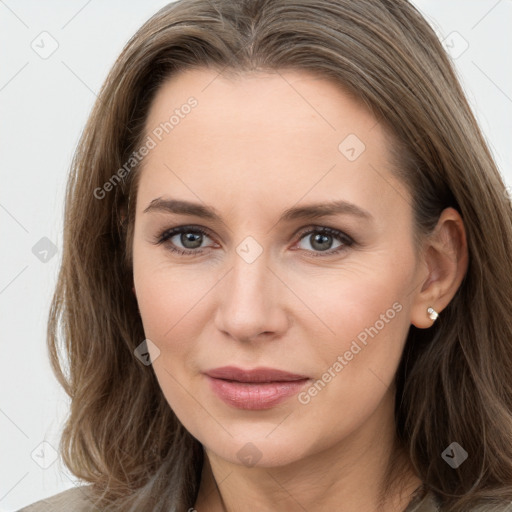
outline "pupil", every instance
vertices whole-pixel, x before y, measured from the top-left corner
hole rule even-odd
[[[331,237],[330,235],[323,234],[318,232],[315,236],[314,234],[312,246],[313,247],[320,250],[324,250],[328,249],[330,244],[329,244]]]
[[[193,233],[190,232],[186,233],[182,233],[180,242],[187,248],[195,248],[200,247],[201,243],[201,239],[202,235],[199,233]],[[193,245],[187,245],[190,241]]]

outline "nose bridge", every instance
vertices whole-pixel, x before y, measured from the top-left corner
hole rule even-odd
[[[230,276],[226,298],[239,308],[249,307],[253,310],[260,309],[265,305],[269,305],[268,298],[269,292],[272,285],[269,278],[271,274],[268,268],[269,263],[267,253],[261,248],[260,254],[257,254],[255,246],[243,241],[236,249],[236,255],[233,256],[233,268]]]
[[[268,267],[269,263],[268,252],[254,239],[248,237],[236,247],[232,267],[221,290],[217,315],[217,327],[239,339],[249,339],[263,332],[277,331],[280,327],[278,320],[280,316],[275,277]]]

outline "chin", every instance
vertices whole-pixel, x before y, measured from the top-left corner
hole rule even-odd
[[[245,429],[244,433],[237,434],[232,437],[228,434],[221,437],[199,439],[205,448],[219,457],[234,464],[249,467],[280,467],[294,462],[307,456],[307,448],[304,441],[311,442],[311,435],[305,435],[302,440],[297,437],[296,432],[289,429],[283,430],[277,436],[275,426],[271,428],[259,428]]]

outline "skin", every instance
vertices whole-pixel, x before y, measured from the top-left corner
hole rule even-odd
[[[417,252],[413,244],[414,227],[410,193],[389,169],[386,131],[369,112],[329,81],[301,71],[247,73],[240,77],[224,76],[210,69],[195,69],[174,75],[160,88],[151,106],[146,123],[147,135],[193,95],[199,104],[145,156],[138,189],[133,247],[133,282],[145,333],[160,352],[152,349],[153,367],[165,398],[187,430],[202,443],[207,456],[197,502],[189,505],[201,511],[242,510],[276,511],[337,510],[348,512],[378,510],[378,495],[395,437],[393,382],[410,324],[426,329],[433,324],[426,311],[430,305],[441,313],[458,289],[468,264],[463,222],[455,209],[445,209],[434,232]],[[213,394],[202,372],[228,364],[246,368],[269,366],[318,379],[349,349],[353,340],[397,303],[402,307],[310,402],[304,405],[294,396],[268,410],[245,411],[226,404]],[[279,222],[279,215],[288,208],[345,199],[369,213],[370,220],[349,213]],[[172,198],[209,205],[218,211],[222,221],[146,209],[154,198]],[[403,490],[389,489],[381,511],[403,510],[421,482],[403,458]],[[211,234],[199,239],[200,249],[176,235],[162,245],[153,243],[165,229],[190,225],[203,227]],[[325,226],[340,230],[356,240],[352,246],[328,235],[322,252],[311,230]],[[365,144],[365,150],[352,162],[337,147],[351,133]],[[263,252],[250,264],[235,250],[250,235]],[[244,464],[236,454],[245,447],[260,456],[255,465]],[[193,256],[179,255],[168,250],[173,246],[203,253]],[[343,245],[344,251],[324,256]]]

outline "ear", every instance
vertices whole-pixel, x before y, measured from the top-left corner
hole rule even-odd
[[[431,307],[439,314],[450,302],[457,291],[466,273],[468,265],[468,253],[465,229],[461,215],[452,207],[444,209],[434,230],[426,239],[422,256],[422,267],[426,269],[422,276],[422,281],[420,285],[420,290],[416,295],[411,310],[411,323],[418,328],[429,328],[434,322],[427,313],[427,309]]]

